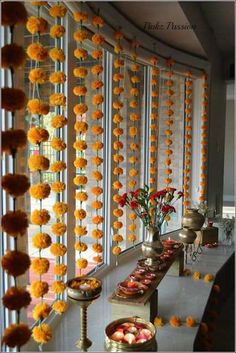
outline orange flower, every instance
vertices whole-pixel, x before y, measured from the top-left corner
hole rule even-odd
[[[103,236],[103,231],[98,229],[93,229],[92,232],[92,237],[97,240],[101,239]]]
[[[38,68],[30,70],[29,75],[29,80],[34,84],[43,84],[47,82],[48,81],[48,77],[47,72],[40,68]]]
[[[73,34],[75,41],[77,41],[81,43],[88,38],[88,32],[84,29],[79,29],[81,30],[76,30],[78,31],[74,32],[74,36]]]
[[[75,250],[81,252],[82,252],[86,251],[88,247],[87,246],[85,243],[78,241],[80,242],[76,242],[74,245]]]
[[[136,224],[133,223],[129,225],[128,228],[130,231],[135,231],[137,227]]]
[[[88,57],[88,53],[87,50],[86,50],[83,48],[78,48],[74,50],[74,55],[77,59],[84,60]]]
[[[189,317],[186,317],[185,323],[186,327],[194,327],[196,324],[196,320],[191,316],[187,316]]]
[[[5,293],[2,298],[3,305],[10,310],[19,310],[25,307],[25,308],[29,305],[31,301],[31,297],[29,293],[24,288],[18,287],[10,287]]]
[[[95,27],[99,27],[100,28],[104,26],[104,20],[99,16],[95,16],[92,18],[92,22]]]
[[[162,318],[158,316],[154,319],[154,323],[155,327],[159,328],[163,326],[164,326],[164,322],[163,318]]]
[[[121,252],[122,251],[120,247],[118,246],[116,246],[112,248],[112,253],[116,256],[118,256]]]
[[[101,34],[97,33],[93,35],[92,38],[92,42],[97,45],[103,45],[105,43],[105,39]]]
[[[129,117],[131,121],[135,121],[139,120],[139,115],[135,113],[131,113],[130,112]]]
[[[54,274],[57,276],[62,276],[66,275],[67,271],[67,266],[63,264],[56,264],[53,269]]]
[[[73,91],[74,95],[79,96],[85,96],[87,92],[87,88],[84,86],[77,86],[73,88]]]
[[[31,336],[31,331],[27,325],[25,324],[19,323],[21,324],[12,324],[5,329],[2,339],[2,344],[4,344],[9,347],[13,348],[14,347],[20,347],[26,344],[29,340]],[[11,4],[14,5],[14,4],[15,3]]]
[[[37,298],[43,297],[48,291],[49,290],[49,286],[47,282],[39,281],[32,281],[31,284],[30,288],[30,292],[32,296],[32,297]]]
[[[114,162],[119,163],[124,161],[124,157],[123,156],[118,154],[114,154],[113,157]]]
[[[176,328],[179,327],[181,323],[180,322],[180,318],[177,316],[172,316],[169,321],[169,322],[171,326]]]
[[[60,193],[64,191],[66,187],[65,183],[64,182],[56,181],[57,182],[53,182],[51,185],[51,190],[56,193]]]
[[[29,179],[26,175],[22,174],[12,174],[8,173],[2,177],[1,182],[2,188],[10,195],[15,198],[19,196],[22,196],[29,189],[30,185]]]
[[[7,44],[1,48],[1,64],[2,68],[7,69],[11,68],[15,69],[23,67],[26,59],[26,54],[24,48],[14,43],[10,44]]]
[[[92,219],[92,223],[97,225],[103,223],[104,219],[104,217],[100,216],[94,216]]]
[[[114,47],[114,52],[117,54],[121,53],[123,50],[123,49],[122,45],[118,44],[117,43]]]
[[[76,195],[76,200],[83,202],[87,200],[88,198],[88,194],[85,192],[77,192]]]
[[[67,8],[63,5],[53,5],[49,10],[49,12],[50,16],[55,17],[63,17],[65,16],[67,12]]]
[[[66,74],[65,76],[64,72],[58,71],[51,73],[49,77],[49,81],[53,84],[61,84],[65,83],[66,79]]]
[[[29,269],[31,262],[29,255],[25,253],[18,251],[7,251],[7,253],[2,257],[1,262],[3,270],[6,271],[7,274],[11,276],[17,277],[23,274]]]
[[[98,75],[102,73],[103,71],[103,66],[99,64],[92,66],[91,71],[93,75]]]
[[[103,178],[103,176],[101,172],[97,171],[92,171],[91,175],[93,179],[97,181],[101,181]]]
[[[96,165],[97,166],[101,165],[103,163],[103,159],[101,157],[95,156],[96,157],[92,157],[92,163]]]
[[[92,208],[97,209],[101,209],[103,206],[103,202],[96,200],[97,201],[93,201],[91,205]]]
[[[212,274],[208,273],[204,276],[204,281],[206,282],[210,282],[214,280],[214,276]]]
[[[87,159],[79,157],[80,158],[76,158],[76,161],[75,159],[74,164],[75,168],[85,168],[87,165]]]
[[[137,150],[139,147],[140,146],[136,143],[130,143],[130,149],[133,151]]]
[[[92,51],[92,54],[91,54],[94,59],[97,60],[101,59],[103,55],[103,51],[98,49],[96,49]]]
[[[88,18],[88,14],[84,12],[78,11],[73,13],[74,19],[74,20],[78,22],[82,21],[86,21]]]
[[[36,258],[32,260],[31,264],[31,268],[34,273],[37,274],[41,275],[47,273],[50,265],[49,260],[45,258]]]
[[[64,292],[66,288],[66,284],[62,281],[54,281],[51,286],[51,289],[54,293],[59,294],[63,293]]]
[[[49,104],[45,102],[38,99],[32,99],[28,101],[27,107],[29,111],[31,114],[46,115],[49,113],[49,108],[50,110]]]
[[[103,95],[99,94],[95,94],[97,95],[94,95],[92,99],[92,103],[95,105],[99,105],[103,103],[104,99]]]
[[[124,171],[123,172],[123,168],[117,167],[116,166],[113,170],[113,174],[116,175],[122,175]]]
[[[53,25],[52,27],[51,25],[50,32],[50,36],[53,38],[60,38],[64,36],[65,32],[65,27],[61,25]]]
[[[91,89],[98,89],[102,88],[104,84],[103,81],[99,80],[94,80],[92,83],[91,87],[93,88]]]
[[[115,141],[113,144],[113,146],[114,150],[118,150],[123,149],[123,143],[120,141]]]
[[[74,229],[74,231],[77,237],[78,236],[83,236],[87,234],[87,230],[86,227],[78,226],[77,225]]]
[[[138,130],[135,126],[131,126],[129,129],[129,135],[132,137],[136,136],[138,132]]]
[[[31,186],[29,192],[32,198],[38,199],[41,200],[47,198],[49,196],[51,189],[48,183],[38,183]]]
[[[88,180],[89,179],[85,176],[84,176],[78,175],[80,176],[76,176],[73,180],[74,184],[78,186],[87,184]]]
[[[129,213],[128,218],[131,220],[135,220],[137,217],[138,216],[134,213]]]
[[[76,262],[77,267],[80,269],[85,269],[87,267],[88,263],[89,262],[85,259],[81,258],[79,258]]]
[[[1,6],[1,15],[2,25],[5,26],[12,26],[20,24],[25,24],[27,20],[27,12],[25,7],[23,3],[19,2],[3,2]]]
[[[114,32],[114,38],[117,40],[123,39],[124,37],[124,35],[122,31],[118,30]]]
[[[77,67],[79,68],[75,68],[73,71],[73,73],[75,77],[84,78],[87,76],[88,72],[88,70],[84,67]]]
[[[59,217],[63,215],[68,211],[68,207],[67,203],[61,202],[56,202],[53,206],[53,208],[52,206],[53,211],[57,217]]]
[[[54,93],[49,96],[50,105],[53,106],[65,106],[66,102],[66,98],[64,94],[62,93]]]
[[[50,167],[50,171],[54,173],[57,173],[65,170],[66,168],[66,163],[61,161],[57,161],[53,163],[52,163]]]
[[[46,60],[48,57],[48,52],[47,48],[46,48],[40,43],[35,43],[37,42],[30,44],[27,48],[26,52],[30,59],[33,60],[41,62]]]
[[[91,187],[91,191],[94,195],[98,196],[102,194],[103,193],[103,189],[101,187],[97,186],[92,188]]]
[[[123,135],[123,129],[121,128],[114,128],[113,131],[114,136],[118,137],[119,136]]]
[[[124,79],[124,75],[121,73],[115,73],[113,76],[113,81],[118,82]]]
[[[32,242],[33,246],[39,249],[44,249],[48,248],[51,244],[51,237],[46,233],[36,233],[32,238]]]
[[[135,234],[128,234],[127,239],[128,237],[128,241],[133,242],[135,242],[137,238]]]
[[[57,115],[53,117],[51,121],[51,126],[54,128],[60,128],[64,127],[67,123],[68,119],[67,121],[67,118],[61,115]]]
[[[44,344],[49,342],[51,340],[52,336],[52,331],[49,325],[44,323],[45,324],[38,325],[40,326],[35,326],[32,331],[32,336],[35,341],[40,344]]]
[[[201,273],[199,272],[194,272],[193,277],[194,280],[199,280],[201,277]]]
[[[113,122],[117,124],[118,124],[123,121],[123,117],[118,113],[117,113],[115,114],[114,114],[113,118]]]
[[[88,108],[86,104],[84,103],[80,103],[76,105],[75,105],[73,109],[73,110],[76,116],[77,115],[82,115],[87,112]]]
[[[49,169],[49,160],[45,157],[41,155],[31,155],[28,160],[28,166],[31,172],[39,171],[45,171]]]
[[[119,203],[119,202],[121,199],[121,195],[117,194],[116,194],[114,195],[113,196],[113,201],[117,203]]]
[[[115,221],[114,223],[113,221],[113,225],[114,229],[121,229],[123,227],[123,223],[119,221]]]
[[[113,189],[118,190],[122,188],[123,186],[123,185],[120,181],[116,180],[118,181],[114,181],[113,184]]]
[[[36,320],[43,319],[48,317],[51,310],[51,306],[46,303],[39,303],[34,307],[33,312],[33,316],[34,320]]]
[[[77,121],[74,126],[74,128],[78,133],[83,134],[87,132],[88,128],[88,124],[85,122],[81,121],[79,122]]]
[[[53,137],[50,144],[52,148],[58,151],[62,151],[66,148],[66,144],[61,138]]]
[[[66,254],[67,250],[66,246],[64,244],[58,243],[53,243],[50,247],[50,251],[53,256],[64,256]]]
[[[11,111],[20,110],[24,108],[26,104],[27,100],[27,99],[24,92],[20,89],[11,88],[5,87],[7,88],[2,88],[1,94],[2,104],[2,108],[6,110],[7,111]]]
[[[82,151],[87,149],[87,145],[86,141],[82,140],[79,140],[75,141],[73,145],[74,149],[81,151]]]
[[[74,214],[75,218],[80,220],[85,219],[87,214],[85,210],[83,209],[78,209],[74,211]]]
[[[47,31],[48,24],[47,22],[44,18],[40,17],[30,16],[32,17],[29,17],[27,22],[26,25],[27,30],[32,34],[35,34],[40,33],[40,34],[48,32]]]
[[[124,61],[125,60],[121,59],[118,58],[114,60],[113,64],[115,68],[119,68],[124,66]]]
[[[102,119],[104,115],[102,111],[101,110],[97,110],[93,112],[92,113],[92,119],[97,120],[101,119],[101,117]]]
[[[139,171],[134,168],[131,168],[129,171],[129,176],[134,177],[138,175],[139,173],[137,172]]]
[[[32,224],[42,226],[40,225],[44,225],[48,223],[50,219],[50,216],[48,210],[44,209],[39,210],[35,209],[31,214],[31,220]]]

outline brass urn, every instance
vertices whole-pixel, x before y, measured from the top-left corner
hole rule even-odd
[[[190,208],[186,210],[186,212],[182,218],[182,224],[184,228],[187,228],[193,230],[200,230],[202,227],[204,223],[205,219],[203,215],[198,212],[198,209]]]
[[[184,228],[179,232],[179,237],[182,243],[187,244],[193,244],[197,236],[196,232],[193,230],[186,227],[182,227]]]
[[[147,231],[145,240],[142,245],[142,252],[143,256],[146,258],[145,265],[153,267],[157,267],[159,263],[159,259],[164,250],[164,247],[160,239],[160,232],[158,228],[156,227],[150,227],[146,229],[148,230]]]

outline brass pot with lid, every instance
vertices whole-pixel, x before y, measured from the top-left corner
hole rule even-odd
[[[182,222],[183,228],[188,228],[192,230],[200,230],[202,227],[204,223],[205,219],[203,215],[198,212],[198,209],[190,208],[186,210],[186,211],[182,218]]]

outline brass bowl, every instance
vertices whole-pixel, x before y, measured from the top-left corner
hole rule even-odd
[[[105,347],[106,351],[111,352],[129,352],[134,351],[138,352],[149,351],[157,351],[157,344],[155,336],[156,334],[156,330],[154,326],[151,322],[148,322],[140,318],[132,317],[128,317],[130,318],[122,318],[114,321],[109,324],[105,329]],[[150,330],[152,334],[152,338],[145,342],[132,344],[118,342],[111,339],[110,336],[114,333],[116,326],[125,322],[136,323],[140,323],[144,324],[145,328],[149,329]]]
[[[67,292],[69,297],[75,300],[79,300],[77,301],[84,300],[92,300],[99,296],[102,290],[102,282],[99,280],[93,277],[77,277],[72,279],[67,282]],[[83,280],[90,281],[95,280],[99,283],[99,287],[93,289],[91,288],[86,290],[73,288],[72,289],[71,285],[73,281],[77,281],[79,280]]]

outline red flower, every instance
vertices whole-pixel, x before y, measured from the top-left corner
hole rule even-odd
[[[161,207],[161,211],[164,213],[169,213],[176,212],[175,208],[173,206],[169,205],[164,205]]]
[[[182,196],[184,195],[182,191],[180,191],[176,194],[178,194],[178,198],[184,197]]]
[[[131,201],[130,204],[131,209],[136,209],[138,207],[138,203],[135,201]]]
[[[152,195],[151,195],[150,199],[152,200],[157,198],[164,197],[166,195],[167,191],[164,189],[159,191],[158,191]]]
[[[119,202],[119,205],[122,207],[124,207],[126,203],[127,193],[124,193],[121,198]]]
[[[134,196],[135,198],[139,196],[140,190],[141,189],[137,189],[133,194],[133,198]]]

